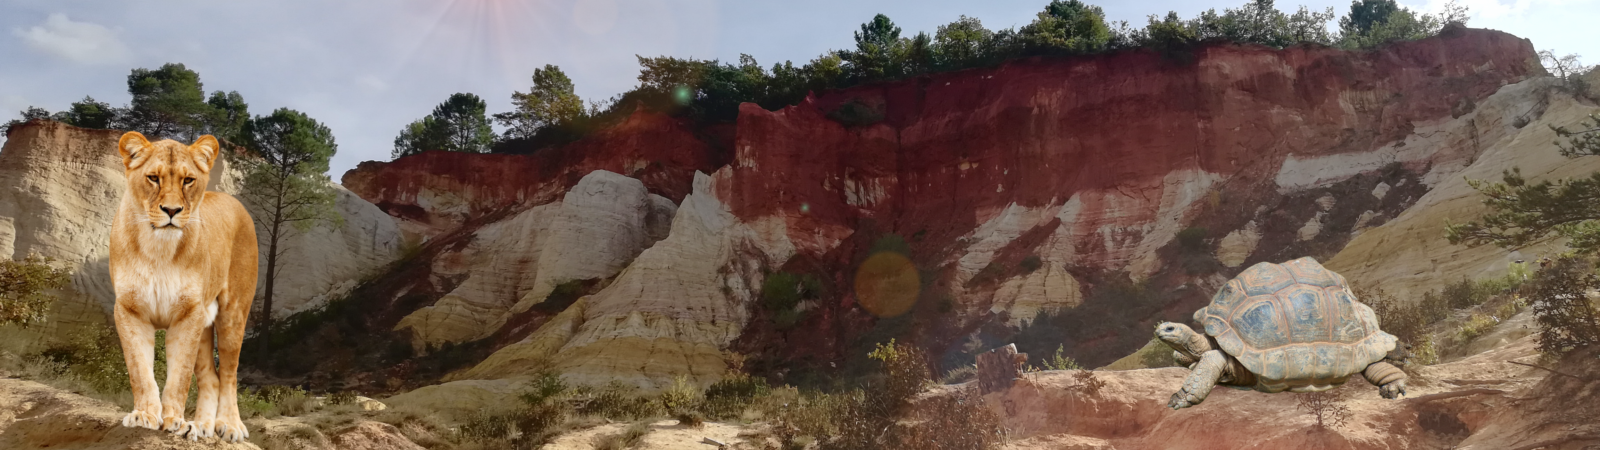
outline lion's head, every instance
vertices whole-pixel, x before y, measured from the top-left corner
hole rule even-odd
[[[124,162],[129,196],[137,201],[140,209],[135,220],[156,230],[182,230],[187,226],[199,223],[202,216],[196,210],[209,183],[209,171],[219,149],[218,141],[211,135],[200,136],[192,145],[186,146],[176,141],[165,139],[151,143],[139,132],[127,132],[119,139],[118,148]]]

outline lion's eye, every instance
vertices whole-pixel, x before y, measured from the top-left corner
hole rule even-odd
[[[185,178],[183,181],[186,186],[194,182],[196,180],[193,178]]]
[[[159,184],[159,177],[155,176],[147,176],[147,179],[152,182],[155,183]]]

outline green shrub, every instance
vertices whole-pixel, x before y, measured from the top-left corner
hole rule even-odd
[[[774,323],[781,329],[788,329],[803,319],[803,313],[797,309],[803,300],[821,298],[823,289],[819,278],[809,274],[798,274],[780,271],[767,276],[763,282],[761,297],[763,307],[773,313]]]
[[[975,380],[977,376],[977,370],[976,365],[966,365],[950,370],[940,379],[940,383],[946,385],[963,383]]]
[[[892,443],[891,448],[903,449],[956,450],[975,450],[999,448],[1006,441],[1006,431],[999,416],[984,404],[983,399],[973,390],[967,389],[948,395],[931,398],[913,415],[911,425],[897,430],[887,440]]]
[[[596,437],[593,444],[596,450],[620,450],[634,447],[640,443],[643,437],[651,431],[650,423],[639,422],[631,425],[621,433],[599,436]]]
[[[698,409],[702,400],[701,392],[689,382],[687,376],[679,375],[674,379],[674,383],[660,394],[659,398],[663,408],[668,414],[677,415],[681,413]]]
[[[1498,324],[1498,319],[1493,317],[1480,314],[1474,314],[1458,329],[1456,337],[1458,343],[1463,345],[1492,330],[1494,326]]]
[[[347,405],[356,403],[357,399],[357,395],[354,391],[342,390],[331,394],[327,397],[329,405]]]
[[[704,396],[704,402],[700,410],[708,417],[719,420],[737,418],[756,400],[770,394],[771,390],[765,379],[738,372],[730,372],[725,378],[707,387]]]
[[[1589,291],[1600,289],[1600,276],[1597,276],[1591,262],[1575,257],[1560,257],[1538,271],[1534,279],[1530,281],[1532,292],[1530,296],[1535,319],[1539,326],[1539,348],[1542,353],[1554,357],[1562,356],[1576,349],[1600,344],[1600,315],[1595,305],[1587,296]]]
[[[1182,249],[1189,252],[1205,252],[1209,251],[1205,241],[1208,231],[1205,227],[1190,227],[1182,230],[1176,234],[1176,239]]]
[[[53,297],[47,292],[66,286],[70,281],[70,274],[66,269],[54,267],[52,259],[30,254],[21,260],[0,259],[0,325],[14,324],[26,327],[43,322]]]
[[[254,417],[270,417],[276,410],[276,406],[262,396],[255,389],[240,389],[238,392],[238,398],[237,402],[241,418],[246,419]]]
[[[1043,263],[1039,256],[1035,255],[1028,255],[1021,260],[1018,266],[1027,273],[1031,273],[1043,267]]]
[[[1045,370],[1079,370],[1084,369],[1076,361],[1071,358],[1064,355],[1064,345],[1061,345],[1051,357],[1043,358],[1041,362]]]
[[[506,414],[496,414],[480,410],[472,415],[457,428],[457,435],[459,440],[469,442],[496,442],[505,440],[510,438],[513,429],[511,416]]]
[[[663,412],[660,408],[660,404],[648,398],[638,395],[638,388],[624,384],[619,381],[612,381],[600,389],[596,389],[586,386],[577,388],[572,391],[576,406],[576,410],[579,414],[599,416],[614,420],[635,420],[660,416]]]

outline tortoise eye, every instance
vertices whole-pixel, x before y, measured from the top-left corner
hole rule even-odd
[[[159,177],[157,176],[147,176],[147,179],[152,182],[155,183],[159,184]]]

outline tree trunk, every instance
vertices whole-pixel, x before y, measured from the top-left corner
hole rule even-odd
[[[1015,344],[1010,344],[977,355],[977,372],[980,394],[1002,391],[1008,389],[1014,380],[1021,377],[1023,373],[1023,366],[1027,359],[1027,354],[1017,352]]]
[[[271,347],[272,317],[276,267],[282,221],[282,196],[280,191],[279,200],[272,217],[272,227],[268,234],[269,240],[268,258],[265,279],[265,285],[259,335],[262,341],[260,359],[264,367],[269,358]]]

